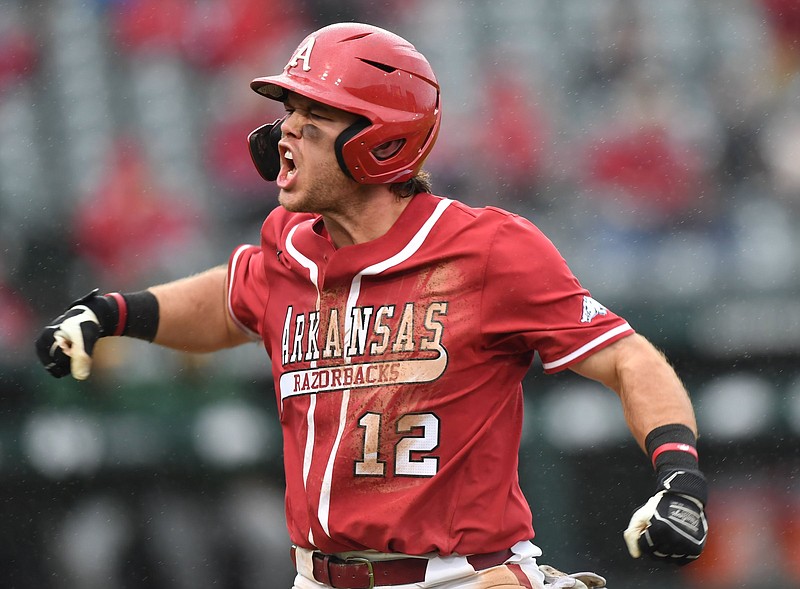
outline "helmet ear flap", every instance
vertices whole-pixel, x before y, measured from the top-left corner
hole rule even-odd
[[[270,124],[266,124],[252,131],[248,137],[248,145],[252,160],[259,174],[267,181],[275,181],[280,171],[281,164],[278,143],[282,137],[281,126],[285,119],[284,117]]]
[[[334,145],[335,154],[340,167],[346,175],[357,182],[363,181],[363,174],[359,174],[358,166],[354,167],[357,169],[351,171],[348,166],[343,153],[343,148],[346,143],[371,124],[369,120],[365,118],[360,118],[342,131],[336,139]]]

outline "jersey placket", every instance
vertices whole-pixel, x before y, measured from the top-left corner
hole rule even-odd
[[[361,293],[363,276],[375,276],[407,260],[418,251],[434,226],[452,201],[448,199],[442,199],[428,218],[400,251],[384,260],[372,264],[358,271],[352,278],[345,307],[345,326],[344,341],[349,342],[352,335],[352,311],[357,304]],[[317,512],[317,519],[322,530],[330,539],[330,510],[332,495],[333,471],[338,451],[347,421],[351,389],[344,389],[341,393],[337,433],[332,447],[327,458],[321,486]],[[316,288],[317,294],[317,311],[320,306],[320,268],[314,261],[300,252],[291,241],[299,225],[291,230],[287,238],[287,250],[309,273],[309,278]],[[304,456],[303,473],[305,486],[312,464],[315,441],[314,436],[315,428],[314,419],[317,393],[311,393],[307,420],[307,436]],[[346,352],[346,345],[343,361],[349,365],[351,358]],[[308,537],[310,542],[314,545],[313,531],[310,527]],[[316,366],[316,362],[312,362],[312,368]]]

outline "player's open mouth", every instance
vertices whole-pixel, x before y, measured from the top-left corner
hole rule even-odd
[[[294,160],[294,154],[287,148],[280,146],[281,158],[281,168],[277,180],[278,186],[283,189],[289,187],[296,174],[297,170]]]

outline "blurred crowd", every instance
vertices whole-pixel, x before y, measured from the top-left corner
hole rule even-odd
[[[792,0],[655,1],[440,0],[436,2],[300,1],[288,4],[261,0],[4,0],[0,6],[0,351],[7,360],[28,361],[31,331],[89,285],[125,291],[223,262],[233,245],[257,240],[260,221],[275,204],[275,187],[262,181],[252,167],[244,140],[249,131],[280,113],[248,89],[250,78],[279,71],[303,34],[331,21],[357,19],[391,28],[410,38],[431,60],[443,86],[444,121],[440,141],[428,163],[436,192],[477,205],[499,205],[531,218],[550,235],[589,289],[619,305],[646,297],[653,301],[796,290],[800,281],[800,167],[800,5]]]
[[[269,371],[257,346],[209,359],[164,355],[138,342],[108,341],[98,352],[98,379],[70,397],[75,383],[49,380],[36,365],[32,343],[40,326],[89,289],[130,291],[224,263],[236,244],[257,242],[263,217],[276,205],[276,186],[264,182],[253,168],[245,141],[249,131],[280,116],[282,109],[249,90],[251,78],[279,72],[304,34],[333,21],[356,20],[384,26],[408,38],[429,58],[443,88],[443,128],[428,165],[435,192],[476,206],[497,205],[530,218],[547,233],[594,296],[622,311],[644,304],[653,314],[674,304],[702,310],[717,328],[700,332],[695,343],[748,355],[755,340],[764,352],[797,357],[800,347],[800,75],[800,3],[796,0],[403,0],[59,0],[0,0],[0,409],[6,422],[25,411],[79,397],[101,406],[123,380],[142,394],[122,402],[180,416],[183,400],[212,385],[229,393],[248,383],[242,395],[261,407]],[[173,489],[143,489],[134,507],[99,487],[60,516],[57,530],[43,531],[56,568],[70,581],[58,586],[203,587],[221,578],[193,577],[196,565],[226,542],[242,549],[235,554],[216,556],[218,568],[261,579],[273,561],[245,552],[283,545],[279,492],[243,477],[216,494],[188,499]],[[724,394],[710,390],[700,408],[722,428],[722,439],[747,438],[757,415],[774,415],[756,425],[764,432],[778,419],[791,419],[800,435],[800,377],[795,368],[780,373],[792,392],[782,413],[764,379],[724,382]],[[196,451],[219,468],[279,459],[278,445],[261,440],[252,414],[222,404],[189,439],[219,441]],[[94,438],[87,413],[69,421],[30,421],[28,454],[42,472],[81,473]],[[740,581],[755,566],[750,555],[765,553],[746,541],[748,524],[724,516],[726,543],[711,550],[742,548],[746,553],[693,569],[695,587]],[[145,464],[160,435],[130,420],[108,426],[117,464]],[[598,439],[564,438],[561,428],[550,433],[554,447],[570,452],[575,442],[616,444],[624,427],[608,409],[606,435],[593,423],[569,431],[594,432]],[[790,524],[769,528],[793,551],[800,541],[800,493],[792,490]],[[128,570],[129,585],[108,579],[149,560],[173,563],[163,585]],[[583,395],[563,396],[564,407],[544,404],[545,415],[595,416],[599,406],[573,406]],[[739,513],[753,489],[747,486],[723,494],[718,513]],[[146,384],[165,379],[165,362],[180,371],[166,399]],[[154,536],[182,554],[145,553],[143,536]],[[800,580],[800,564],[784,558],[785,576]],[[15,543],[19,524],[0,535],[0,548]],[[23,554],[0,552],[0,571]],[[220,586],[255,587],[259,582],[241,579]],[[229,385],[208,377],[219,373],[237,376]],[[794,470],[780,470],[780,480],[793,480]],[[181,528],[180,542],[169,535]]]

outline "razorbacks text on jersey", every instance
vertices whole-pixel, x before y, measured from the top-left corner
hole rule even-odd
[[[320,216],[275,209],[263,224],[261,246],[241,246],[230,256],[227,300],[232,318],[255,339],[262,339],[271,359],[284,441],[287,522],[292,543],[330,553],[360,550],[412,554],[472,554],[501,550],[533,537],[530,509],[520,489],[517,472],[523,410],[521,382],[538,352],[546,372],[558,371],[634,331],[624,320],[589,297],[551,242],[528,220],[495,208],[474,209],[454,200],[418,193],[388,233],[373,241],[336,250],[327,236]]]

